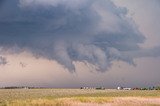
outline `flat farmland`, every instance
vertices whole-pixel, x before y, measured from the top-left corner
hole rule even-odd
[[[96,90],[90,89],[92,90],[86,89],[0,89],[0,106],[160,106],[160,91],[158,90],[116,90],[112,89],[104,90]]]

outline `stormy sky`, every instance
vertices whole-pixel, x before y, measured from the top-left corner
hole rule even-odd
[[[138,86],[151,86],[160,84],[159,80],[160,70],[159,72],[160,66],[159,67],[160,59],[160,37],[159,33],[160,27],[160,4],[159,0],[140,0],[142,1],[134,0],[135,1],[127,0],[11,0],[1,0],[0,3],[0,86],[12,86],[16,85],[19,86],[23,85],[32,86],[55,87],[59,87],[102,86],[110,88],[118,86],[127,86],[131,87]]]

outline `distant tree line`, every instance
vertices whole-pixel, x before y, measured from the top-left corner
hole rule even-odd
[[[4,87],[0,88],[1,89],[40,89],[42,87],[33,87],[21,86],[22,87],[15,86],[12,86],[8,87]]]
[[[133,90],[160,90],[160,86],[156,86],[156,88],[154,85],[153,87],[149,87],[139,88],[133,88]]]

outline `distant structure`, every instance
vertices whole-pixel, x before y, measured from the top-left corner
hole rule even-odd
[[[117,90],[132,90],[132,88],[122,87],[117,87]]]
[[[103,87],[97,87],[96,90],[105,90],[105,88]]]
[[[133,88],[123,88],[123,90],[131,90]]]
[[[105,90],[105,87],[81,87],[80,89],[93,90]]]

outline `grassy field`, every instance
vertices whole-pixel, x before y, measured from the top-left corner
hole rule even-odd
[[[156,90],[147,91],[133,90],[129,91],[125,91],[121,90],[122,91],[114,90],[91,90],[71,89],[7,89],[0,89],[0,106],[136,106],[160,106],[160,91]]]

